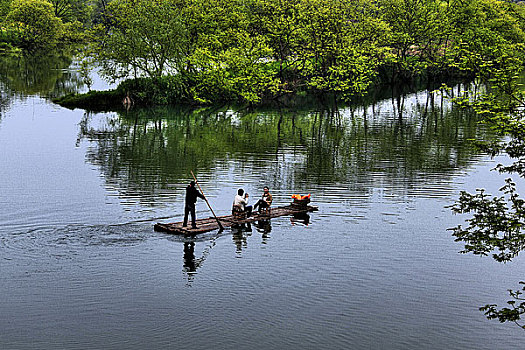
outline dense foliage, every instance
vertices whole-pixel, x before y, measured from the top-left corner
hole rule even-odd
[[[511,175],[518,175],[518,180],[508,178],[500,190],[501,196],[492,196],[479,189],[474,195],[463,191],[452,209],[457,214],[471,214],[466,227],[459,225],[452,229],[456,240],[465,243],[463,253],[471,253],[481,255],[487,255],[491,253],[494,259],[500,262],[507,262],[515,258],[525,247],[525,200],[519,196],[517,182],[525,178],[525,95],[520,80],[524,68],[522,56],[504,50],[494,52],[494,58],[479,65],[478,76],[481,82],[485,82],[485,88],[475,92],[469,92],[456,102],[473,110],[483,117],[485,122],[502,135],[502,141],[494,142],[480,142],[480,147],[493,156],[505,153],[511,160],[510,164],[498,164],[494,170]],[[520,290],[508,290],[512,300],[508,301],[509,307],[498,308],[497,304],[489,304],[480,308],[489,319],[497,319],[501,322],[514,322],[525,329],[525,325],[520,323],[525,310],[525,301]],[[506,45],[513,40],[512,36],[519,32],[511,33],[505,29]],[[522,44],[518,43],[514,47],[521,49]]]
[[[515,258],[525,247],[525,200],[521,198],[512,179],[508,178],[505,185],[500,189],[502,196],[489,196],[483,189],[479,189],[474,195],[463,191],[458,200],[451,208],[456,213],[463,214],[467,213],[472,215],[466,228],[459,225],[452,230],[457,241],[465,242],[465,246],[462,252],[483,255],[487,255],[492,252],[493,258],[500,262],[506,262]],[[508,141],[495,143],[483,144],[482,147],[493,155],[505,153],[512,159],[512,163],[507,165],[499,164],[495,169],[503,173],[516,174],[521,178],[525,177],[525,131],[523,106],[525,106],[525,100],[520,92],[516,91],[504,99],[498,101],[488,98],[495,104],[478,103],[475,107],[480,114],[490,115],[488,122],[496,129],[507,135]],[[521,323],[521,319],[525,312],[525,301],[520,290],[508,290],[512,300],[508,301],[510,308],[505,307],[500,308],[495,304],[489,304],[479,309],[490,319],[497,319],[501,322],[513,322],[525,329],[525,324]],[[512,110],[508,109],[510,104],[517,107]]]
[[[0,13],[4,14],[0,35],[1,43],[30,50],[43,49],[86,39],[81,33],[88,29],[90,46],[85,49],[85,56],[95,61],[109,80],[149,78],[154,82],[166,76],[181,76],[175,80],[192,83],[183,87],[184,91],[175,91],[149,101],[153,103],[170,100],[169,96],[183,95],[187,98],[178,102],[206,103],[224,100],[252,103],[290,93],[305,91],[336,94],[343,99],[362,94],[379,82],[397,82],[419,78],[472,77],[480,73],[484,65],[494,66],[504,64],[501,59],[523,61],[524,28],[523,7],[512,2],[495,0],[231,0],[74,0],[0,0]],[[142,82],[129,93],[144,93],[140,88]]]
[[[231,100],[243,102],[258,102],[265,98],[303,91],[335,93],[345,99],[364,93],[377,82],[397,82],[423,76],[429,78],[459,76],[473,77],[481,71],[483,65],[495,66],[502,63],[502,59],[523,61],[524,23],[521,6],[498,0],[382,0],[378,1],[366,0],[347,1],[337,0],[222,0],[211,2],[203,0],[114,0],[105,7],[104,19],[93,31],[93,43],[88,54],[102,63],[106,76],[111,79],[146,77],[153,79],[168,75],[192,76],[181,80],[194,82],[185,89],[191,91],[186,102],[198,103]]]
[[[0,48],[7,49],[22,49],[26,52],[33,53],[37,51],[46,53],[58,47],[66,47],[72,44],[85,42],[84,32],[91,22],[91,5],[83,0],[0,0]]]
[[[15,0],[12,5],[7,20],[18,25],[18,34],[21,45],[26,48],[43,46],[55,44],[58,39],[60,30],[62,25],[61,20],[54,16],[52,5],[49,2],[41,0]]]

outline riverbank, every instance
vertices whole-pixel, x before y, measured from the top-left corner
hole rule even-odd
[[[450,85],[472,80],[472,76],[463,72],[444,72],[440,74],[422,74],[408,78],[406,76],[396,81],[392,81],[392,77],[382,74],[364,93],[342,96],[332,92],[321,91],[303,86],[295,86],[291,89],[283,89],[277,92],[267,91],[260,91],[258,102],[248,102],[239,95],[235,94],[219,85],[212,86],[202,83],[198,74],[186,75],[165,76],[157,78],[143,78],[129,79],[122,82],[115,89],[103,91],[90,91],[86,93],[73,93],[53,99],[54,103],[70,109],[81,108],[95,111],[121,109],[127,102],[128,106],[152,106],[175,105],[200,106],[229,103],[257,106],[271,105],[277,102],[308,99],[325,100],[340,102],[347,102],[369,96],[376,96],[387,87],[389,91],[401,91],[427,89],[436,89],[445,83]],[[286,86],[290,87],[291,83],[287,81]]]
[[[70,109],[79,108],[90,110],[109,110],[121,107],[125,98],[129,97],[128,101],[130,105],[150,106],[153,105],[167,105],[184,104],[193,105],[203,103],[190,93],[194,88],[194,81],[191,77],[173,76],[166,76],[157,78],[141,78],[125,80],[118,85],[116,89],[101,91],[91,91],[79,94],[73,93],[53,99],[53,102]]]

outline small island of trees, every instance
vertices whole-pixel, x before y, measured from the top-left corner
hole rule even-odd
[[[359,0],[353,1],[331,0],[220,0],[211,2],[202,0],[97,0],[93,1],[69,0],[0,0],[0,11],[3,19],[0,36],[1,47],[29,50],[44,50],[59,46],[80,45],[80,51],[87,62],[100,68],[104,78],[122,83],[114,91],[83,96],[69,96],[61,100],[63,104],[112,102],[129,95],[136,104],[206,104],[222,102],[258,103],[288,95],[333,93],[345,101],[383,83],[396,84],[417,79],[446,81],[452,78],[473,78],[489,68],[523,62],[524,20],[525,7],[513,2],[494,0]]]

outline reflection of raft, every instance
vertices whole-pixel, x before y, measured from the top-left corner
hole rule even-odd
[[[230,227],[267,219],[281,216],[301,214],[318,210],[317,207],[306,205],[291,204],[290,205],[272,208],[267,212],[259,213],[255,212],[249,217],[240,217],[235,215],[219,216],[218,219],[224,227]],[[197,229],[192,229],[190,224],[186,227],[182,227],[182,222],[170,223],[158,223],[154,225],[154,230],[174,234],[182,234],[191,235],[208,232],[219,229],[219,225],[213,216],[208,218],[196,220]]]

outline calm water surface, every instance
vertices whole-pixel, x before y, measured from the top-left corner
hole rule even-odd
[[[80,77],[66,69],[70,62],[65,58],[43,69],[33,62],[21,67],[2,60],[0,132],[0,349],[210,349],[517,349],[522,347],[523,333],[518,327],[487,321],[477,308],[488,303],[505,303],[507,289],[516,287],[525,266],[522,258],[504,265],[490,259],[458,254],[462,246],[454,241],[447,229],[463,221],[446,210],[462,189],[484,187],[494,193],[502,184],[502,177],[488,170],[503,159],[492,160],[473,148],[471,140],[495,138],[475,118],[456,110],[438,96],[422,92],[341,108],[308,106],[259,111],[222,108],[191,111],[179,108],[162,108],[103,113],[64,109],[51,103],[48,97],[83,88]],[[248,231],[213,232],[193,239],[153,232],[154,222],[181,220],[185,186],[190,179],[190,169],[196,173],[217,214],[228,214],[236,189],[242,186],[255,199],[268,184],[277,205],[289,203],[292,193],[310,193],[319,211],[301,220],[283,217],[252,226]],[[197,217],[210,216],[204,202],[197,202]]]

